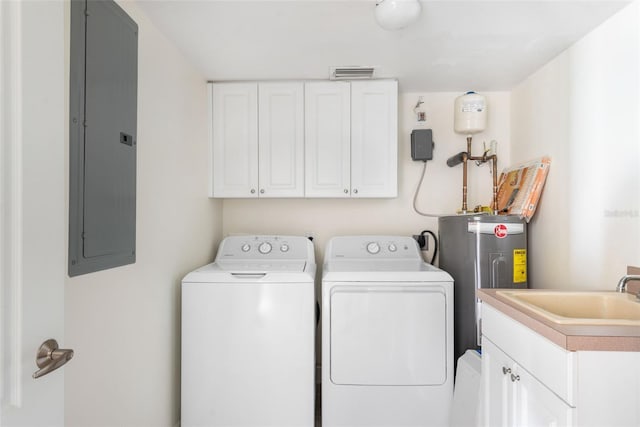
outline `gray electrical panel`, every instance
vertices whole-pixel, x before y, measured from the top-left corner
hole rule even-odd
[[[73,276],[123,265],[135,263],[136,205],[137,55],[138,26],[113,0],[99,1],[71,1],[70,120],[69,275]]]
[[[478,349],[480,344],[480,304],[476,296],[476,288],[528,288],[527,269],[527,225],[524,220],[514,216],[476,214],[439,217],[438,221],[440,250],[439,267],[450,274],[454,279],[454,356],[456,361],[468,349]]]

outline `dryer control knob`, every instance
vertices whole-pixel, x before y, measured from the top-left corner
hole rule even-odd
[[[369,253],[372,254],[376,254],[380,252],[380,247],[378,243],[376,242],[372,242],[368,243],[366,248]]]
[[[283,252],[288,252],[289,250],[289,245],[285,244],[282,244],[280,248],[280,251]]]
[[[263,254],[267,254],[271,252],[272,248],[271,244],[267,242],[263,242],[258,248],[259,252]]]
[[[388,250],[391,252],[396,252],[397,250],[397,246],[395,244],[391,243],[390,245],[389,243]]]
[[[251,246],[250,245],[245,243],[241,246],[241,250],[244,252],[248,252],[251,248]]]

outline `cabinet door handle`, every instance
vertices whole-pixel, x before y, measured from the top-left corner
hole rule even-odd
[[[344,193],[347,194],[349,193],[349,190],[348,189],[344,189]]]
[[[264,194],[265,192],[264,188],[263,190],[262,188],[260,191],[261,194]]]
[[[511,373],[511,369],[504,366],[502,368],[503,375],[507,375],[507,374]]]
[[[356,194],[358,194],[358,190],[357,189],[353,189],[353,193]]]
[[[255,189],[251,189],[250,192],[251,194],[255,194],[256,190]]]
[[[511,381],[514,382],[519,381],[520,379],[519,375],[514,375],[513,372],[510,376]]]

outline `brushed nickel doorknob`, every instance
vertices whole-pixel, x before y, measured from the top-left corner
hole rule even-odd
[[[71,349],[59,349],[57,341],[54,339],[49,339],[42,343],[38,350],[36,357],[36,364],[40,369],[31,376],[36,379],[45,375],[57,369],[65,364],[74,357],[74,351]]]

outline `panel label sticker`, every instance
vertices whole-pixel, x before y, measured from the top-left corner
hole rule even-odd
[[[513,254],[513,283],[522,283],[527,281],[527,258],[526,249],[514,249]]]

